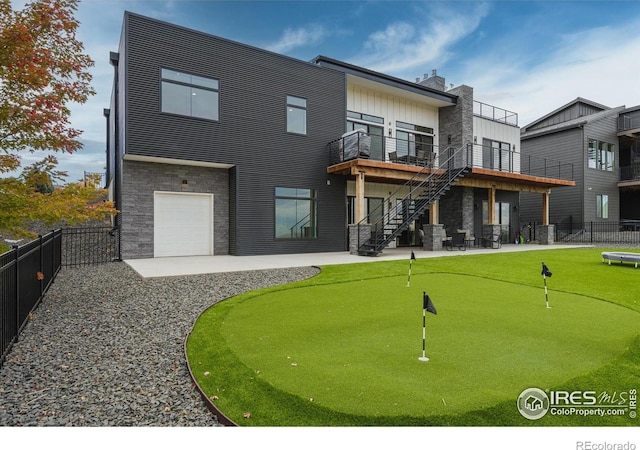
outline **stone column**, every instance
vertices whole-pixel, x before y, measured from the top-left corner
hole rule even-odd
[[[536,227],[536,234],[540,245],[550,245],[554,244],[555,240],[555,225],[551,224],[549,225],[540,225]]]
[[[484,241],[484,246],[491,247],[493,242],[495,242],[500,235],[502,229],[501,225],[491,224],[483,225],[482,230],[482,235],[483,239],[487,239]],[[486,240],[489,240],[488,243]]]
[[[440,224],[427,224],[423,226],[424,235],[423,242],[423,249],[426,251],[438,251],[443,250],[442,242],[446,236],[446,233],[444,229],[444,225]]]
[[[371,225],[369,224],[357,225],[359,224],[353,224],[349,226],[349,248],[350,254],[358,254],[358,248],[366,242],[371,238]]]

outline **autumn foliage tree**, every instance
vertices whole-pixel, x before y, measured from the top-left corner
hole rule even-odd
[[[83,147],[79,139],[81,131],[71,127],[69,103],[83,104],[94,94],[89,69],[94,64],[76,37],[79,22],[74,17],[79,0],[33,0],[21,10],[13,10],[10,0],[0,0],[0,178],[0,232],[8,232],[14,235],[29,235],[28,224],[35,220],[49,224],[64,221],[72,224],[114,213],[112,202],[99,201],[105,194],[90,183],[72,183],[53,189],[54,183],[67,175],[56,170],[57,160],[52,155],[35,164],[24,168],[20,176],[8,176],[21,169],[20,153],[40,150],[54,152],[74,152]]]

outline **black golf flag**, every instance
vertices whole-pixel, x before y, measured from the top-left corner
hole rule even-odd
[[[551,277],[552,275],[552,274],[548,267],[542,261],[542,270],[541,275],[542,275],[546,277]]]
[[[410,264],[408,276],[407,287],[410,287],[410,282],[412,266],[413,260],[416,260],[414,252],[412,250],[410,260]]]
[[[437,311],[429,296],[424,291],[423,296],[423,310],[425,310],[436,315],[437,315]]]

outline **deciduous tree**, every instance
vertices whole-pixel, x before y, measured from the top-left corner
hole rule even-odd
[[[69,103],[83,104],[94,93],[89,70],[93,65],[92,59],[84,53],[83,44],[75,37],[79,24],[74,15],[77,10],[78,0],[33,0],[21,10],[13,10],[10,0],[0,0],[0,177],[0,231],[21,235],[28,234],[28,224],[32,221],[51,223],[62,221],[73,223],[105,216],[114,212],[112,203],[101,201],[105,193],[91,184],[73,183],[54,189],[54,183],[65,174],[56,170],[57,159],[52,156],[23,169],[20,176],[7,176],[20,168],[20,153],[38,150],[73,153],[83,146],[78,139],[82,131],[71,127]]]

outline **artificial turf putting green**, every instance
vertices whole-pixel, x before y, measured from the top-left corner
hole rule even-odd
[[[570,418],[546,417],[534,422],[521,418],[514,403],[524,388],[618,390],[634,388],[639,384],[640,346],[640,299],[637,292],[637,272],[631,266],[613,267],[600,264],[599,249],[549,250],[511,254],[469,255],[415,261],[410,288],[406,288],[408,261],[386,262],[323,267],[321,275],[299,283],[252,292],[231,298],[203,312],[187,341],[188,362],[200,387],[230,419],[245,425],[632,425],[629,418]],[[422,291],[429,293],[438,310],[438,316],[427,314],[427,363],[418,360],[422,350]],[[546,309],[539,262],[544,259],[555,275],[549,280],[551,309]],[[251,412],[251,420],[243,419],[243,412]]]
[[[431,415],[454,414],[490,406],[515,397],[527,386],[550,386],[589,371],[622,354],[640,327],[640,315],[613,304],[578,295],[562,293],[552,295],[553,307],[546,309],[544,292],[537,288],[459,274],[430,274],[414,276],[411,288],[406,288],[406,277],[396,277],[293,289],[262,295],[236,305],[226,318],[221,330],[230,348],[245,365],[258,371],[260,378],[277,388],[302,398],[313,398],[316,404],[344,413],[372,415]],[[426,289],[439,310],[439,316],[428,314],[428,362],[418,361],[422,347],[422,288]]]

